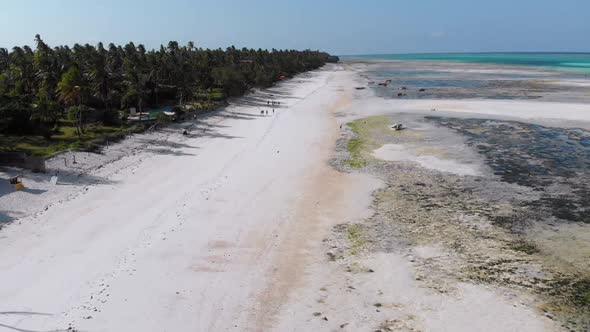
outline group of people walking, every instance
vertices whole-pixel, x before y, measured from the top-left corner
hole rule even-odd
[[[260,113],[262,115],[269,115],[269,111],[267,110],[261,110]],[[275,109],[273,107],[272,112],[273,115],[275,113]]]
[[[281,103],[277,101],[271,100],[267,100],[267,104],[268,106],[273,105],[280,105]],[[269,111],[267,110],[261,110],[260,113],[262,116],[269,115]],[[275,110],[273,107],[272,109],[272,114],[276,113],[275,112]]]

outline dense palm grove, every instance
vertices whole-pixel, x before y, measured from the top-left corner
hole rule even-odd
[[[48,140],[59,133],[60,124],[69,121],[79,137],[84,131],[83,123],[93,122],[108,125],[119,125],[121,111],[133,107],[139,110],[164,104],[184,104],[199,98],[205,98],[215,92],[220,98],[242,94],[250,88],[269,86],[283,75],[288,76],[323,66],[329,54],[315,51],[237,49],[231,46],[225,50],[196,48],[192,42],[184,47],[173,41],[157,50],[148,51],[144,46],[131,43],[121,46],[111,44],[106,47],[101,43],[95,46],[82,45],[50,47],[37,34],[34,49],[28,46],[14,48],[10,51],[0,47],[0,135],[41,135]]]

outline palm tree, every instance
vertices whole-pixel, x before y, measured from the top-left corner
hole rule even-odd
[[[83,132],[82,112],[81,101],[82,90],[81,85],[82,81],[78,69],[75,67],[71,67],[62,77],[61,81],[58,84],[57,90],[60,101],[65,104],[65,106],[69,108],[70,112],[73,116],[76,124],[76,132],[79,138]]]
[[[59,119],[61,111],[61,109],[57,103],[53,101],[51,97],[47,91],[48,90],[46,86],[41,87],[37,96],[35,104],[33,104],[33,111],[31,116],[31,120],[39,124],[39,128],[41,132],[46,139],[50,139],[52,134],[51,130],[51,126],[55,125]]]
[[[4,72],[5,71],[9,68],[10,59],[9,58],[9,53],[7,49],[5,48],[0,48],[0,73]]]
[[[172,41],[161,46],[159,50],[148,51],[143,45],[130,43],[124,46],[109,45],[106,50],[101,42],[95,46],[76,44],[71,48],[67,46],[50,47],[36,34],[34,50],[27,46],[15,47],[10,50],[0,48],[0,104],[2,128],[19,128],[38,129],[53,122],[56,116],[61,116],[61,109],[56,109],[57,102],[69,110],[68,114],[74,118],[78,136],[83,133],[85,105],[98,105],[107,112],[117,105],[124,107],[137,107],[141,113],[145,105],[161,100],[186,102],[198,91],[207,91],[214,87],[222,88],[228,95],[239,95],[252,86],[267,86],[277,81],[280,72],[289,75],[316,68],[324,64],[328,54],[316,51],[269,50],[230,47],[226,49],[198,49],[192,41],[181,47],[178,42]]]
[[[18,47],[14,47],[9,59],[11,64],[9,69],[14,83],[14,94],[20,98],[28,102],[32,101],[34,93],[34,87],[36,79],[33,61],[32,50],[26,46],[22,48]]]
[[[111,109],[111,102],[112,70],[107,61],[107,52],[101,43],[99,43],[97,53],[92,63],[90,64],[91,68],[89,75],[88,74],[91,84],[92,95],[100,99],[105,109],[105,113],[108,113]]]
[[[63,74],[57,88],[59,99],[62,102],[67,106],[75,106],[79,102],[81,89],[80,85],[81,81],[79,71],[76,67],[71,67],[67,72]]]

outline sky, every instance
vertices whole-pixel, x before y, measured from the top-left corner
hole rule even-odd
[[[233,45],[240,48],[317,49],[338,55],[407,53],[540,51],[551,52],[590,52],[590,0],[257,0],[0,0],[0,47],[11,48],[17,45],[34,45],[34,36],[38,33],[50,45],[96,44],[97,42],[123,44],[129,41],[144,44],[149,50],[174,39],[183,45],[190,41],[201,47],[218,48]]]

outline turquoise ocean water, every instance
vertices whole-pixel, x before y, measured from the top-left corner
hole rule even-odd
[[[415,60],[444,61],[470,63],[499,64],[497,65],[515,65],[539,67],[548,69],[580,73],[590,74],[590,53],[442,53],[438,54],[392,54],[368,55],[340,56],[344,59],[381,59],[404,60]]]

